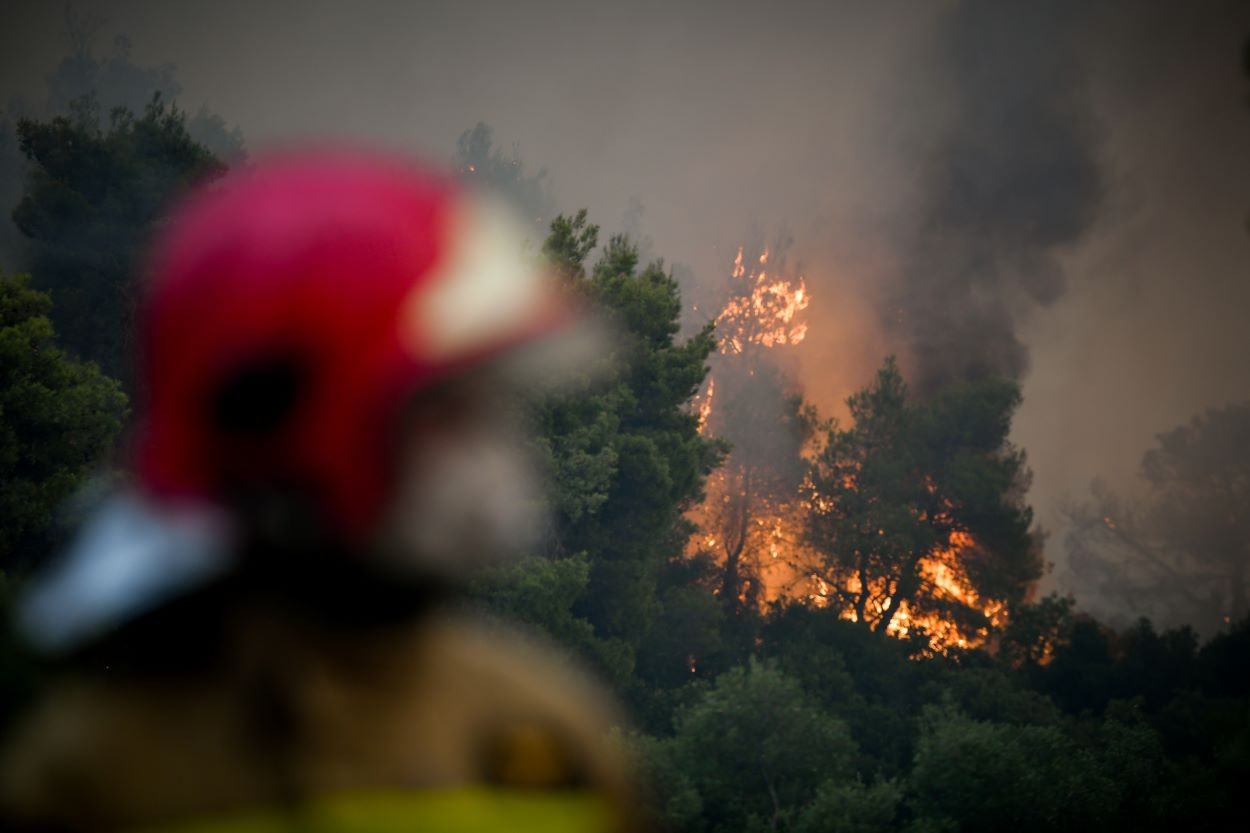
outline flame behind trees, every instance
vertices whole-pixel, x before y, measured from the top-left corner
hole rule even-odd
[[[720,352],[736,354],[752,353],[752,358],[758,358],[760,349],[803,342],[808,326],[798,315],[808,307],[810,300],[803,277],[791,280],[779,274],[776,267],[770,272],[769,264],[770,250],[766,247],[757,259],[758,265],[749,267],[743,262],[743,250],[739,247],[731,274],[731,297],[716,319],[718,334],[722,337]]]
[[[723,466],[710,476],[701,525],[705,533],[701,545],[712,552],[721,568],[719,595],[729,609],[754,605],[775,592],[777,586],[793,573],[794,551],[801,543],[801,487],[805,465],[801,454],[808,432],[808,423],[802,411],[801,398],[787,391],[785,377],[773,366],[762,362],[750,372],[721,373],[718,394],[721,412],[733,415],[733,421],[716,432],[732,441],[732,450]],[[709,423],[716,431],[721,421],[714,419]]]
[[[803,278],[787,278],[784,259],[766,249],[747,259],[739,247],[730,275],[729,298],[715,320],[720,353],[711,360],[712,374],[697,406],[701,432],[728,440],[733,448],[724,464],[709,476],[706,499],[694,514],[700,531],[691,542],[692,550],[712,555],[719,571],[716,591],[723,605],[731,612],[753,607],[781,580],[773,572],[793,575],[793,551],[800,545],[801,485],[805,467],[802,452],[811,427],[800,397],[776,361],[778,350],[802,342],[807,330],[801,314],[810,301]]]
[[[696,408],[701,432],[728,440],[733,448],[724,465],[709,477],[706,499],[693,516],[700,529],[689,549],[712,556],[719,571],[715,590],[731,615],[779,598],[837,607],[843,617],[898,637],[915,637],[932,652],[985,644],[1006,622],[1009,608],[1023,599],[1042,571],[1039,549],[1030,529],[1033,518],[1023,499],[1028,477],[1022,454],[1006,440],[1020,396],[1017,384],[997,379],[955,384],[922,401],[912,401],[894,359],[888,360],[871,385],[850,398],[851,428],[822,423],[796,392],[779,364],[786,347],[803,341],[808,327],[802,315],[810,300],[802,278],[785,278],[784,261],[771,263],[768,250],[747,260],[739,249],[730,277],[731,296],[716,319],[720,353],[712,358],[712,375]]]
[[[1007,443],[1010,418],[1020,399],[1016,384],[994,378],[951,386],[926,401],[912,402],[897,366],[890,358],[872,384],[849,399],[852,428],[829,427],[806,481],[810,509],[806,540],[816,557],[810,567],[823,599],[874,630],[923,637],[933,650],[982,644],[1005,623],[1006,611],[1022,601],[1042,571],[1039,549],[1030,529],[1033,515],[1022,499],[1028,480],[1023,454]]]

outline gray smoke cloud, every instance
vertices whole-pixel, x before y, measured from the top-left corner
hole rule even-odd
[[[912,387],[926,394],[951,381],[995,375],[1021,379],[1029,367],[1029,349],[1022,340],[1018,325],[1037,309],[1055,303],[1065,290],[1066,279],[1058,254],[1081,241],[1092,225],[1104,189],[1092,103],[1071,31],[1080,20],[1065,4],[1013,4],[975,0],[964,3],[941,24],[936,65],[946,68],[950,108],[932,146],[924,153],[914,210],[919,216],[913,238],[904,242],[899,285],[887,297],[884,322],[906,350],[904,357]]]

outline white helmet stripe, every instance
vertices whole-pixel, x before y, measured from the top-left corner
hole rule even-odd
[[[553,290],[548,278],[525,251],[525,234],[506,205],[494,200],[466,199],[452,223],[449,253],[427,281],[422,281],[409,295],[400,314],[403,340],[413,354],[434,362],[449,361],[473,354],[529,329],[549,307]]]

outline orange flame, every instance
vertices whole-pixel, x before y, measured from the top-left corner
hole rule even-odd
[[[829,583],[836,578],[813,573],[802,565],[814,563],[799,533],[809,513],[821,510],[826,499],[806,488],[807,497],[796,494],[792,500],[768,500],[741,494],[724,467],[709,477],[705,503],[692,512],[692,519],[703,528],[690,539],[688,552],[711,552],[725,558],[745,545],[752,550],[754,577],[760,583],[759,602],[791,599],[822,607],[841,603],[842,591],[857,596],[862,590],[860,578],[854,574],[837,581],[839,588]],[[730,273],[733,294],[715,319],[724,362],[744,354],[801,344],[809,329],[801,314],[811,303],[804,279],[768,274],[769,249],[748,261],[739,246]],[[1003,604],[978,597],[964,563],[977,544],[967,531],[954,531],[945,547],[936,548],[921,559],[919,566],[924,597],[978,611],[984,622],[967,625],[930,613],[918,614],[906,600],[900,600],[886,627],[886,633],[900,638],[921,635],[929,653],[947,653],[953,649],[983,646],[1007,620]],[[871,582],[866,617],[879,622],[895,603],[885,578]],[[749,527],[740,529],[708,529],[736,500],[751,499]],[[715,379],[710,376],[704,393],[696,399],[699,432],[706,432],[717,411]],[[840,616],[853,620],[858,616],[853,606],[845,605]],[[844,486],[855,489],[856,473],[847,471]]]
[[[763,267],[767,265],[769,251],[765,249],[759,258],[760,270],[747,270],[743,263],[743,249],[739,247],[731,274],[733,281],[740,281],[743,291],[734,295],[715,319],[718,333],[722,334],[721,353],[741,354],[749,345],[759,345],[766,348],[782,345],[794,345],[802,342],[807,332],[807,322],[796,320],[797,315],[807,308],[810,302],[804,279],[801,275],[794,281],[779,277],[771,280]]]
[[[715,378],[709,377],[706,393],[702,396],[698,406],[698,419],[697,430],[701,435],[704,431],[712,411],[715,392]]]
[[[761,601],[780,598],[782,587],[792,587],[801,580],[794,567],[801,544],[798,533],[805,510],[798,492],[788,499],[774,495],[767,498],[743,484],[751,479],[733,468],[732,460],[709,476],[704,503],[692,511],[692,518],[701,529],[688,542],[687,553],[709,552],[723,562],[742,557],[750,562],[741,585],[744,597],[756,593]],[[808,331],[801,314],[811,302],[803,277],[791,279],[768,270],[771,253],[767,248],[756,257],[746,258],[742,246],[737,249],[730,272],[731,296],[714,320],[720,341],[718,366],[748,354],[755,360],[765,351],[801,343]],[[694,403],[700,434],[723,427],[718,418],[722,403],[718,401],[715,371]]]
[[[1006,609],[1000,602],[981,599],[972,586],[963,562],[965,557],[975,546],[974,538],[964,530],[951,533],[949,546],[935,549],[919,561],[923,594],[938,601],[952,602],[978,612],[984,621],[966,627],[933,613],[916,614],[906,600],[900,601],[885,629],[886,633],[901,638],[918,635],[925,641],[927,654],[947,654],[953,649],[982,647],[987,644],[992,634],[1006,624]],[[894,602],[884,578],[870,583],[868,608],[864,618],[876,622],[889,612]],[[821,607],[838,603],[833,587],[820,575],[813,573],[808,578],[806,601]],[[859,576],[851,574],[841,582],[843,589],[852,596],[859,594],[863,588]],[[841,613],[841,618],[857,622],[858,616],[853,606],[846,605]]]

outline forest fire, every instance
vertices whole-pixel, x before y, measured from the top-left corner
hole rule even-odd
[[[739,246],[729,275],[729,297],[715,319],[720,345],[703,393],[695,400],[700,432],[728,439],[734,447],[726,463],[708,477],[706,500],[692,513],[700,529],[688,543],[688,552],[712,553],[723,573],[717,592],[726,604],[745,607],[782,597],[786,587],[796,583],[797,550],[802,547],[801,438],[788,436],[786,423],[798,415],[784,412],[795,401],[768,351],[802,343],[808,330],[800,315],[811,302],[803,277],[786,278],[783,258],[774,258],[768,248],[748,258]]]
[[[863,619],[874,627],[883,626],[887,633],[900,638],[918,636],[927,643],[929,653],[944,653],[953,648],[969,648],[984,645],[992,632],[1006,624],[1006,609],[1001,603],[981,601],[970,581],[962,559],[977,546],[969,533],[953,532],[948,547],[936,548],[919,561],[920,585],[916,592],[931,602],[959,609],[979,612],[984,621],[976,621],[978,616],[962,617],[973,621],[958,621],[956,617],[931,612],[917,613],[905,599],[892,612],[893,598],[889,582],[883,578],[869,583]],[[858,622],[860,615],[851,598],[860,596],[864,588],[858,576],[849,576],[836,588],[818,574],[809,576],[813,589],[807,598],[817,605],[842,604],[844,618]]]
[[[729,298],[715,319],[721,344],[703,393],[694,401],[700,432],[728,439],[734,446],[724,465],[708,478],[706,499],[691,514],[699,529],[687,544],[688,554],[710,553],[721,572],[717,593],[726,605],[742,608],[780,600],[802,600],[817,606],[837,605],[846,619],[865,623],[899,638],[920,638],[930,654],[983,645],[1006,620],[1004,604],[979,598],[964,564],[977,550],[975,539],[935,507],[933,513],[947,531],[916,564],[911,593],[899,593],[904,580],[870,576],[869,572],[831,570],[813,550],[807,532],[812,513],[828,510],[827,500],[816,493],[805,470],[810,460],[814,415],[803,410],[802,399],[776,361],[783,349],[803,342],[809,327],[802,315],[811,302],[803,277],[786,277],[784,258],[771,264],[769,248],[748,259],[740,246],[730,271]],[[848,490],[857,489],[855,472],[841,475]],[[926,478],[928,493],[938,500],[931,478]]]
[[[733,295],[716,318],[717,330],[722,339],[721,353],[741,354],[755,346],[766,349],[781,345],[794,345],[804,341],[808,324],[795,318],[811,303],[802,276],[793,282],[776,274],[770,281],[768,270],[769,249],[765,248],[758,258],[758,269],[753,265],[749,270],[743,261],[743,248],[739,246],[730,277],[737,285],[738,294]]]
[[[730,833],[1244,830],[1250,749],[1250,242],[1250,3],[814,3],[546,4],[538,15],[509,4],[318,3],[311,14],[215,3],[14,3],[6,4],[0,155],[0,831],[439,829]]]

